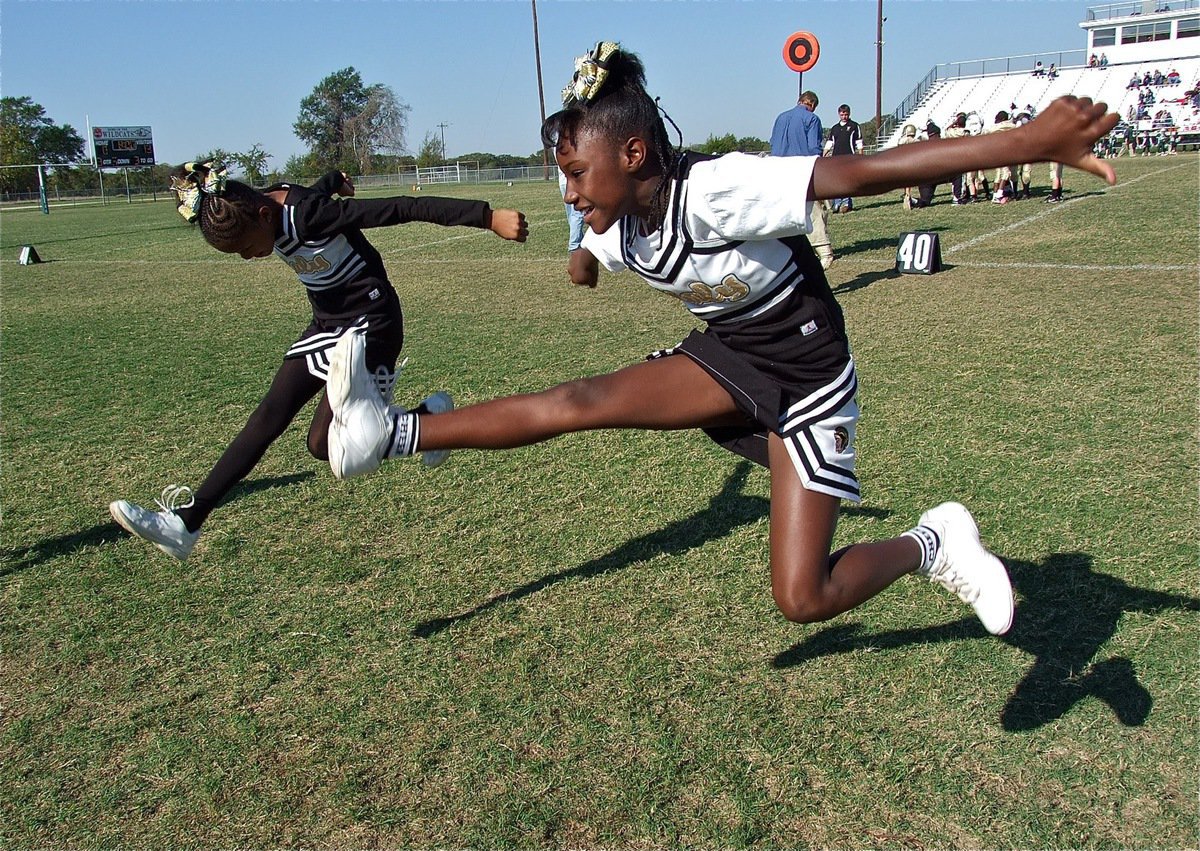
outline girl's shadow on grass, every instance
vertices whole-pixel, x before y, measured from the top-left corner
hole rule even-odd
[[[609,553],[568,570],[545,576],[493,597],[461,614],[429,620],[414,626],[413,635],[420,638],[428,638],[449,628],[459,622],[471,619],[500,605],[527,597],[560,582],[578,578],[588,578],[614,572],[661,555],[679,555],[729,534],[735,529],[769,516],[770,502],[765,498],[740,493],[752,468],[750,462],[739,463],[719,493],[714,496],[707,507],[654,532],[629,541]],[[843,509],[843,515],[886,517],[891,513],[883,509],[851,507]]]
[[[87,548],[115,542],[131,536],[112,520],[83,530],[40,541],[29,546],[10,550],[0,550],[0,578],[39,565],[46,561]],[[232,499],[266,489],[293,484],[313,477],[312,471],[290,475],[259,479],[243,483],[236,487],[222,504]]]
[[[1169,609],[1200,611],[1200,599],[1130,586],[1120,579],[1092,570],[1092,557],[1082,553],[1052,554],[1041,564],[1005,561],[1020,597],[1012,630],[999,639],[1034,656],[1033,665],[1011,693],[1000,715],[1004,729],[1012,732],[1036,729],[1063,716],[1078,702],[1091,696],[1107,703],[1122,724],[1139,727],[1148,717],[1154,699],[1138,680],[1132,661],[1118,655],[1095,663],[1092,657],[1114,634],[1122,615],[1127,612],[1153,613]],[[861,650],[892,649],[978,638],[990,638],[974,616],[944,626],[861,635],[857,624],[829,627],[775,656],[773,667],[788,668],[818,657]]]

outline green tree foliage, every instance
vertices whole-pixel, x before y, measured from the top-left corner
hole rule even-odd
[[[351,173],[367,173],[372,167],[374,154],[380,151],[397,153],[403,150],[409,107],[397,98],[394,92],[383,84],[365,85],[360,74],[351,66],[329,75],[319,82],[311,94],[301,101],[299,117],[292,127],[297,136],[310,146],[310,152],[316,159],[318,170],[337,169]]]
[[[770,150],[770,143],[756,137],[744,137],[738,138],[731,133],[721,136],[711,136],[703,143],[693,149],[701,153],[720,155],[736,151],[748,153],[757,153]]]
[[[441,139],[437,133],[430,131],[425,135],[417,156],[417,166],[424,168],[442,164],[445,158]]]
[[[69,124],[56,125],[45,113],[44,108],[27,96],[0,98],[0,165],[8,166],[45,163],[62,164],[77,162],[84,157],[84,142]],[[0,189],[7,191],[34,191],[38,186],[37,169],[0,169]]]
[[[232,163],[236,165],[244,181],[254,186],[261,186],[265,184],[265,176],[267,171],[270,155],[266,153],[261,144],[257,143],[246,153],[234,153],[230,155]]]
[[[313,153],[302,155],[294,155],[288,158],[283,168],[283,174],[287,179],[297,182],[304,182],[309,178],[315,179],[320,176],[320,167]]]

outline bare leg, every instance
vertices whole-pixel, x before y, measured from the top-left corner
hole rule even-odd
[[[668,430],[740,424],[747,422],[727,392],[712,377],[688,357],[681,354],[636,364],[610,374],[568,382],[541,392],[505,397],[441,414],[421,415],[419,450],[474,448],[483,449],[504,449],[529,445],[571,432],[609,428],[629,428]]]
[[[874,543],[856,544],[830,556],[830,548],[837,521],[839,501],[836,497],[805,489],[780,438],[773,434],[768,438],[771,475],[771,500],[770,559],[772,591],[777,606],[788,620],[802,622],[825,620],[856,607],[920,564],[920,548],[913,540],[903,537]]]

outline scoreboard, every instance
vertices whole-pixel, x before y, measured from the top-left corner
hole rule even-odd
[[[93,139],[96,163],[99,168],[128,167],[141,167],[155,165],[151,127],[147,126],[103,127],[92,127]]]

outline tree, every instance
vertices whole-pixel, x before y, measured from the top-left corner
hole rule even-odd
[[[718,137],[710,135],[707,140],[695,148],[698,152],[707,154],[722,155],[737,150],[737,140],[732,133]]]
[[[44,108],[27,96],[0,98],[0,165],[32,165],[42,163],[68,163],[83,159],[83,141],[70,124],[56,125],[45,114]],[[28,191],[38,186],[37,169],[0,169],[0,188],[5,190]]]
[[[399,100],[390,88],[383,84],[365,85],[360,75],[352,66],[329,75],[317,84],[312,93],[301,101],[299,117],[293,126],[297,136],[307,144],[322,169],[332,168],[350,172],[362,172],[370,169],[375,151],[399,152],[404,148],[408,106]]]
[[[312,153],[304,155],[294,155],[288,158],[283,169],[283,173],[288,179],[298,182],[304,182],[306,178],[319,176],[319,167]]]
[[[236,153],[217,147],[212,149],[206,153],[198,154],[192,161],[200,164],[211,162],[220,165],[228,167],[231,163],[235,163]]]
[[[232,162],[237,165],[246,182],[253,186],[264,186],[267,162],[270,158],[260,143],[256,143],[250,150],[244,153],[233,153],[229,155]]]
[[[38,130],[35,141],[35,147],[39,161],[44,163],[63,164],[76,163],[84,159],[84,142],[72,126],[66,124],[60,125],[47,124]]]
[[[399,154],[404,152],[409,106],[398,100],[391,88],[380,83],[366,88],[366,100],[359,112],[346,120],[346,138],[357,167],[358,173],[371,173],[375,154]]]
[[[736,151],[748,153],[757,153],[770,150],[769,143],[756,137],[744,137],[738,138],[730,133],[719,137],[710,135],[706,141],[695,148],[698,152],[709,154],[720,155]]]
[[[428,131],[423,140],[417,158],[418,167],[425,168],[444,163],[444,153],[439,135],[432,131]]]

